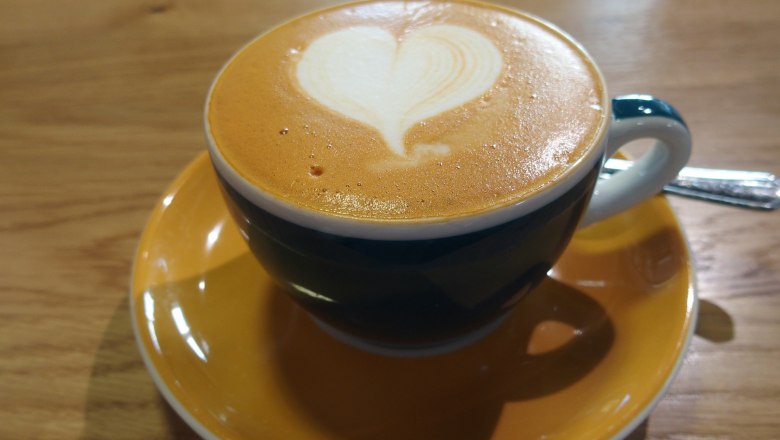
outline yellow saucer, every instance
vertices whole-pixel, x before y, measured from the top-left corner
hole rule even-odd
[[[609,220],[579,231],[564,255],[541,286],[520,302],[504,324],[486,338],[457,352],[422,358],[393,358],[364,352],[329,337],[270,281],[262,267],[253,259],[225,209],[208,157],[203,153],[176,179],[154,211],[140,242],[132,277],[131,302],[134,329],[143,358],[159,390],[186,422],[205,438],[258,439],[366,438],[379,439],[435,439],[612,438],[628,434],[651,412],[679,368],[694,327],[697,303],[688,252],[681,230],[665,199],[660,196]]]

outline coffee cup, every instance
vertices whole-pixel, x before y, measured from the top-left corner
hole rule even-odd
[[[603,77],[587,52],[561,29],[529,14],[482,2],[379,2],[343,4],[303,15],[267,31],[238,51],[222,68],[209,91],[205,111],[205,128],[209,152],[229,209],[249,247],[265,269],[325,331],[353,345],[384,353],[433,353],[457,348],[488,334],[545,277],[577,229],[614,215],[657,193],[685,165],[690,153],[690,133],[677,111],[668,103],[647,95],[629,95],[609,100]],[[603,162],[625,144],[638,138],[654,138],[658,142],[629,169],[599,181]]]

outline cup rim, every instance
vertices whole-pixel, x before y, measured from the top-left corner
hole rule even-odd
[[[586,176],[603,156],[611,114],[611,106],[604,77],[594,59],[579,42],[556,25],[529,13],[495,4],[474,0],[451,0],[452,3],[462,3],[495,9],[506,14],[518,16],[542,27],[555,34],[574,49],[590,64],[597,80],[601,85],[600,105],[605,112],[587,151],[559,177],[536,192],[522,199],[475,213],[470,213],[455,217],[429,217],[422,219],[371,219],[352,217],[297,206],[270,193],[251,183],[234,169],[220,151],[212,134],[209,113],[212,96],[217,84],[225,71],[242,52],[261,38],[279,28],[308,16],[346,7],[368,3],[373,0],[363,0],[343,3],[313,10],[280,23],[255,36],[229,57],[210,84],[204,105],[203,116],[207,147],[213,166],[225,182],[255,206],[275,216],[302,227],[338,236],[364,239],[397,241],[431,239],[462,235],[494,227],[522,217],[550,203],[571,189]]]

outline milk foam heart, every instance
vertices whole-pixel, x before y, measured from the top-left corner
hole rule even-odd
[[[416,30],[399,38],[379,27],[356,26],[327,34],[312,42],[303,53],[295,71],[297,82],[305,92],[330,109],[375,128],[379,131],[392,152],[401,157],[417,156],[425,146],[414,146],[412,150],[405,147],[404,138],[406,131],[416,123],[453,109],[486,93],[496,82],[503,69],[503,60],[500,52],[490,40],[476,31],[457,25],[436,25]],[[450,151],[445,145],[429,149],[437,155]]]

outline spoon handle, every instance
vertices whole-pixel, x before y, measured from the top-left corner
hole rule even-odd
[[[780,207],[780,180],[775,175],[765,172],[713,169],[690,167],[684,167],[678,176],[664,187],[664,192],[741,207],[765,210],[773,210]],[[634,164],[630,161],[612,158],[607,160],[603,170],[602,177],[607,177],[616,172],[630,168]]]

